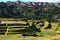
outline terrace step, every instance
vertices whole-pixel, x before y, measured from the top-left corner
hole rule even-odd
[[[8,26],[26,26],[28,24],[8,24]]]
[[[26,24],[28,22],[22,21],[3,21],[0,23],[5,24],[16,24],[14,23],[22,24]]]
[[[7,35],[10,34],[20,34],[20,32],[8,32]]]
[[[0,22],[0,26],[6,26],[6,24],[1,24]]]
[[[1,27],[4,28],[8,26],[0,26],[1,29]]]
[[[12,28],[8,29],[9,31],[14,30],[23,30],[25,28]]]
[[[0,29],[0,30],[4,31],[2,30],[8,30],[6,29]]]
[[[0,30],[0,34],[5,34],[6,30]]]
[[[17,27],[15,28],[18,28],[28,27],[30,26],[7,26],[11,28]]]
[[[7,29],[7,27],[0,27],[0,29]]]

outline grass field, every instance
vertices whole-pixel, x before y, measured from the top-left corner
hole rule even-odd
[[[20,34],[16,35],[18,34],[14,35],[0,35],[0,40],[60,40],[60,35],[50,36],[49,34],[47,37],[47,35],[43,37],[30,37],[32,36],[24,37],[20,36]]]
[[[43,32],[37,33],[39,35],[35,37],[32,36],[26,36],[26,37],[24,37],[19,34],[10,34],[10,35],[0,35],[0,40],[60,40],[60,34],[59,33],[60,33],[60,26],[59,27],[57,23],[51,23],[52,27],[51,29],[43,29],[48,26],[48,22],[45,22],[44,27],[41,28],[41,30]],[[10,24],[10,23],[14,24],[14,23],[17,23],[17,24],[26,24],[26,22],[25,21],[15,21],[13,22],[13,21],[6,21],[6,20],[10,20],[10,19],[5,19],[3,20],[3,19],[1,19],[3,21],[2,23],[4,23],[5,24],[6,23],[6,24]],[[8,26],[11,27],[11,30],[20,30],[20,28],[13,28],[13,27],[16,27],[16,26]],[[32,22],[29,22],[30,26],[32,25]],[[40,26],[39,24],[36,27],[39,28]],[[58,28],[58,30],[57,31],[55,31],[56,28]],[[11,19],[11,20],[14,20],[14,19]],[[17,26],[20,27],[20,26]],[[5,20],[5,21],[4,20]],[[24,28],[23,28],[24,29]]]

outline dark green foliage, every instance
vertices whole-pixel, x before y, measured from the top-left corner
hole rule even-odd
[[[23,18],[29,20],[27,19],[32,20],[30,19],[34,20],[33,19],[35,20],[40,19],[38,20],[43,19],[48,19],[46,20],[51,21],[53,19],[53,15],[59,14],[60,13],[59,9],[60,11],[60,8],[57,7],[53,5],[52,4],[47,7],[47,5],[45,6],[40,5],[42,6],[36,6],[39,4],[35,4],[37,5],[35,6],[31,4],[32,5],[26,5],[24,6],[19,4],[18,6],[15,2],[9,2],[3,3],[5,2],[0,2],[0,17],[3,18],[21,18],[22,19]],[[47,10],[43,9],[46,8],[47,8]]]
[[[43,27],[44,25],[44,23],[43,23],[39,26]]]
[[[32,32],[33,31],[41,32],[41,30],[36,28],[36,26],[33,21],[31,28]]]
[[[51,29],[52,27],[53,26],[49,23],[47,27],[44,29]]]

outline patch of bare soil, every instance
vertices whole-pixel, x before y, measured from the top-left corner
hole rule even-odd
[[[53,36],[52,39],[55,40],[60,40],[60,35],[55,35],[57,36]]]

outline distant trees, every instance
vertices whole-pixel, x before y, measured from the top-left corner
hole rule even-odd
[[[60,14],[60,8],[57,7],[53,5],[52,4],[47,7],[46,5],[44,6],[34,6],[31,4],[32,5],[27,5],[23,6],[19,4],[18,6],[15,2],[5,2],[7,3],[3,2],[0,2],[0,17],[9,18],[18,18],[31,19],[46,19],[50,21],[50,20],[54,18],[52,17],[58,14]]]

